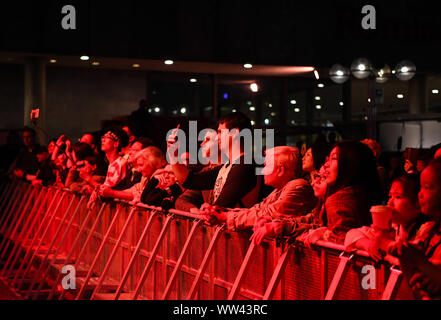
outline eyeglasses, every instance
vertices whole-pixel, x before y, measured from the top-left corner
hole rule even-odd
[[[111,131],[107,132],[104,136],[103,134],[102,139],[107,138],[116,142],[118,142],[121,140],[112,132]]]

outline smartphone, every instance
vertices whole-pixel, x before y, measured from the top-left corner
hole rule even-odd
[[[172,133],[170,135],[167,141],[170,144],[175,144],[178,140],[177,134],[180,127],[180,124],[179,124],[176,129],[174,129]]]

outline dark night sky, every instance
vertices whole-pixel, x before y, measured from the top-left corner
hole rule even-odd
[[[87,1],[15,1],[8,4],[2,3],[0,15],[0,50],[62,54],[162,59],[169,57],[178,60],[188,60],[242,63],[246,60],[258,64],[306,65],[328,67],[337,62],[348,64],[357,57],[366,56],[376,64],[388,63],[394,65],[401,60],[409,59],[416,63],[420,70],[441,70],[440,56],[441,44],[441,12],[437,4],[427,1],[370,1],[364,2],[351,0],[321,1],[274,0],[270,1],[219,0],[193,1],[121,1],[115,2],[91,0]],[[77,10],[77,30],[64,31],[61,27],[61,7],[71,3]],[[368,31],[361,29],[362,7],[366,4],[373,4],[377,10],[377,31]]]

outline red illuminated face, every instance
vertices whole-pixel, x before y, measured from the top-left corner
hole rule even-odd
[[[142,150],[142,144],[139,142],[134,142],[130,148],[128,153],[129,157],[128,159],[129,163],[133,164],[136,154]]]
[[[314,177],[311,182],[311,184],[313,188],[315,197],[320,198],[318,199],[323,199],[326,195],[327,188],[325,167],[324,165]]]
[[[433,168],[427,167],[421,174],[421,188],[419,194],[419,202],[422,213],[437,220],[441,220],[441,184]]]
[[[326,181],[327,184],[332,186],[333,184],[334,186],[337,181],[338,175],[338,166],[339,152],[338,148],[334,148],[331,153],[328,160],[327,159],[327,164],[325,165],[326,169],[325,170],[327,178]]]
[[[149,162],[142,158],[138,158],[137,161],[137,171],[141,173],[143,177],[149,177],[153,174],[155,170],[154,169],[149,163]]]
[[[261,173],[264,174],[264,183],[269,186],[276,188],[278,188],[280,183],[280,178],[282,175],[282,173],[279,166],[276,166],[274,157],[271,153],[267,152],[265,159],[264,168]]]
[[[314,165],[312,151],[312,149],[309,149],[303,158],[302,163],[303,171],[310,173],[314,171],[315,170]]]
[[[418,204],[413,202],[411,198],[405,192],[402,182],[397,181],[392,184],[390,191],[388,205],[392,210],[392,216],[393,222],[400,224],[406,224],[410,222],[417,217],[419,213],[418,208]]]

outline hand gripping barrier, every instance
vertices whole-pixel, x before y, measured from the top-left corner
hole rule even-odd
[[[0,221],[1,240],[0,251],[2,258],[0,268],[0,279],[25,299],[52,299],[135,300],[139,299],[158,300],[193,300],[320,300],[342,299],[363,300],[414,299],[411,291],[398,268],[396,260],[389,259],[375,264],[365,252],[346,253],[341,245],[320,241],[310,249],[300,243],[278,246],[279,242],[267,238],[260,247],[249,241],[250,232],[227,232],[224,226],[207,226],[200,215],[174,210],[165,211],[160,208],[143,205],[133,206],[123,202],[97,202],[88,210],[86,196],[76,195],[67,190],[32,186],[14,181],[2,187],[3,193],[0,197],[1,216]]]

